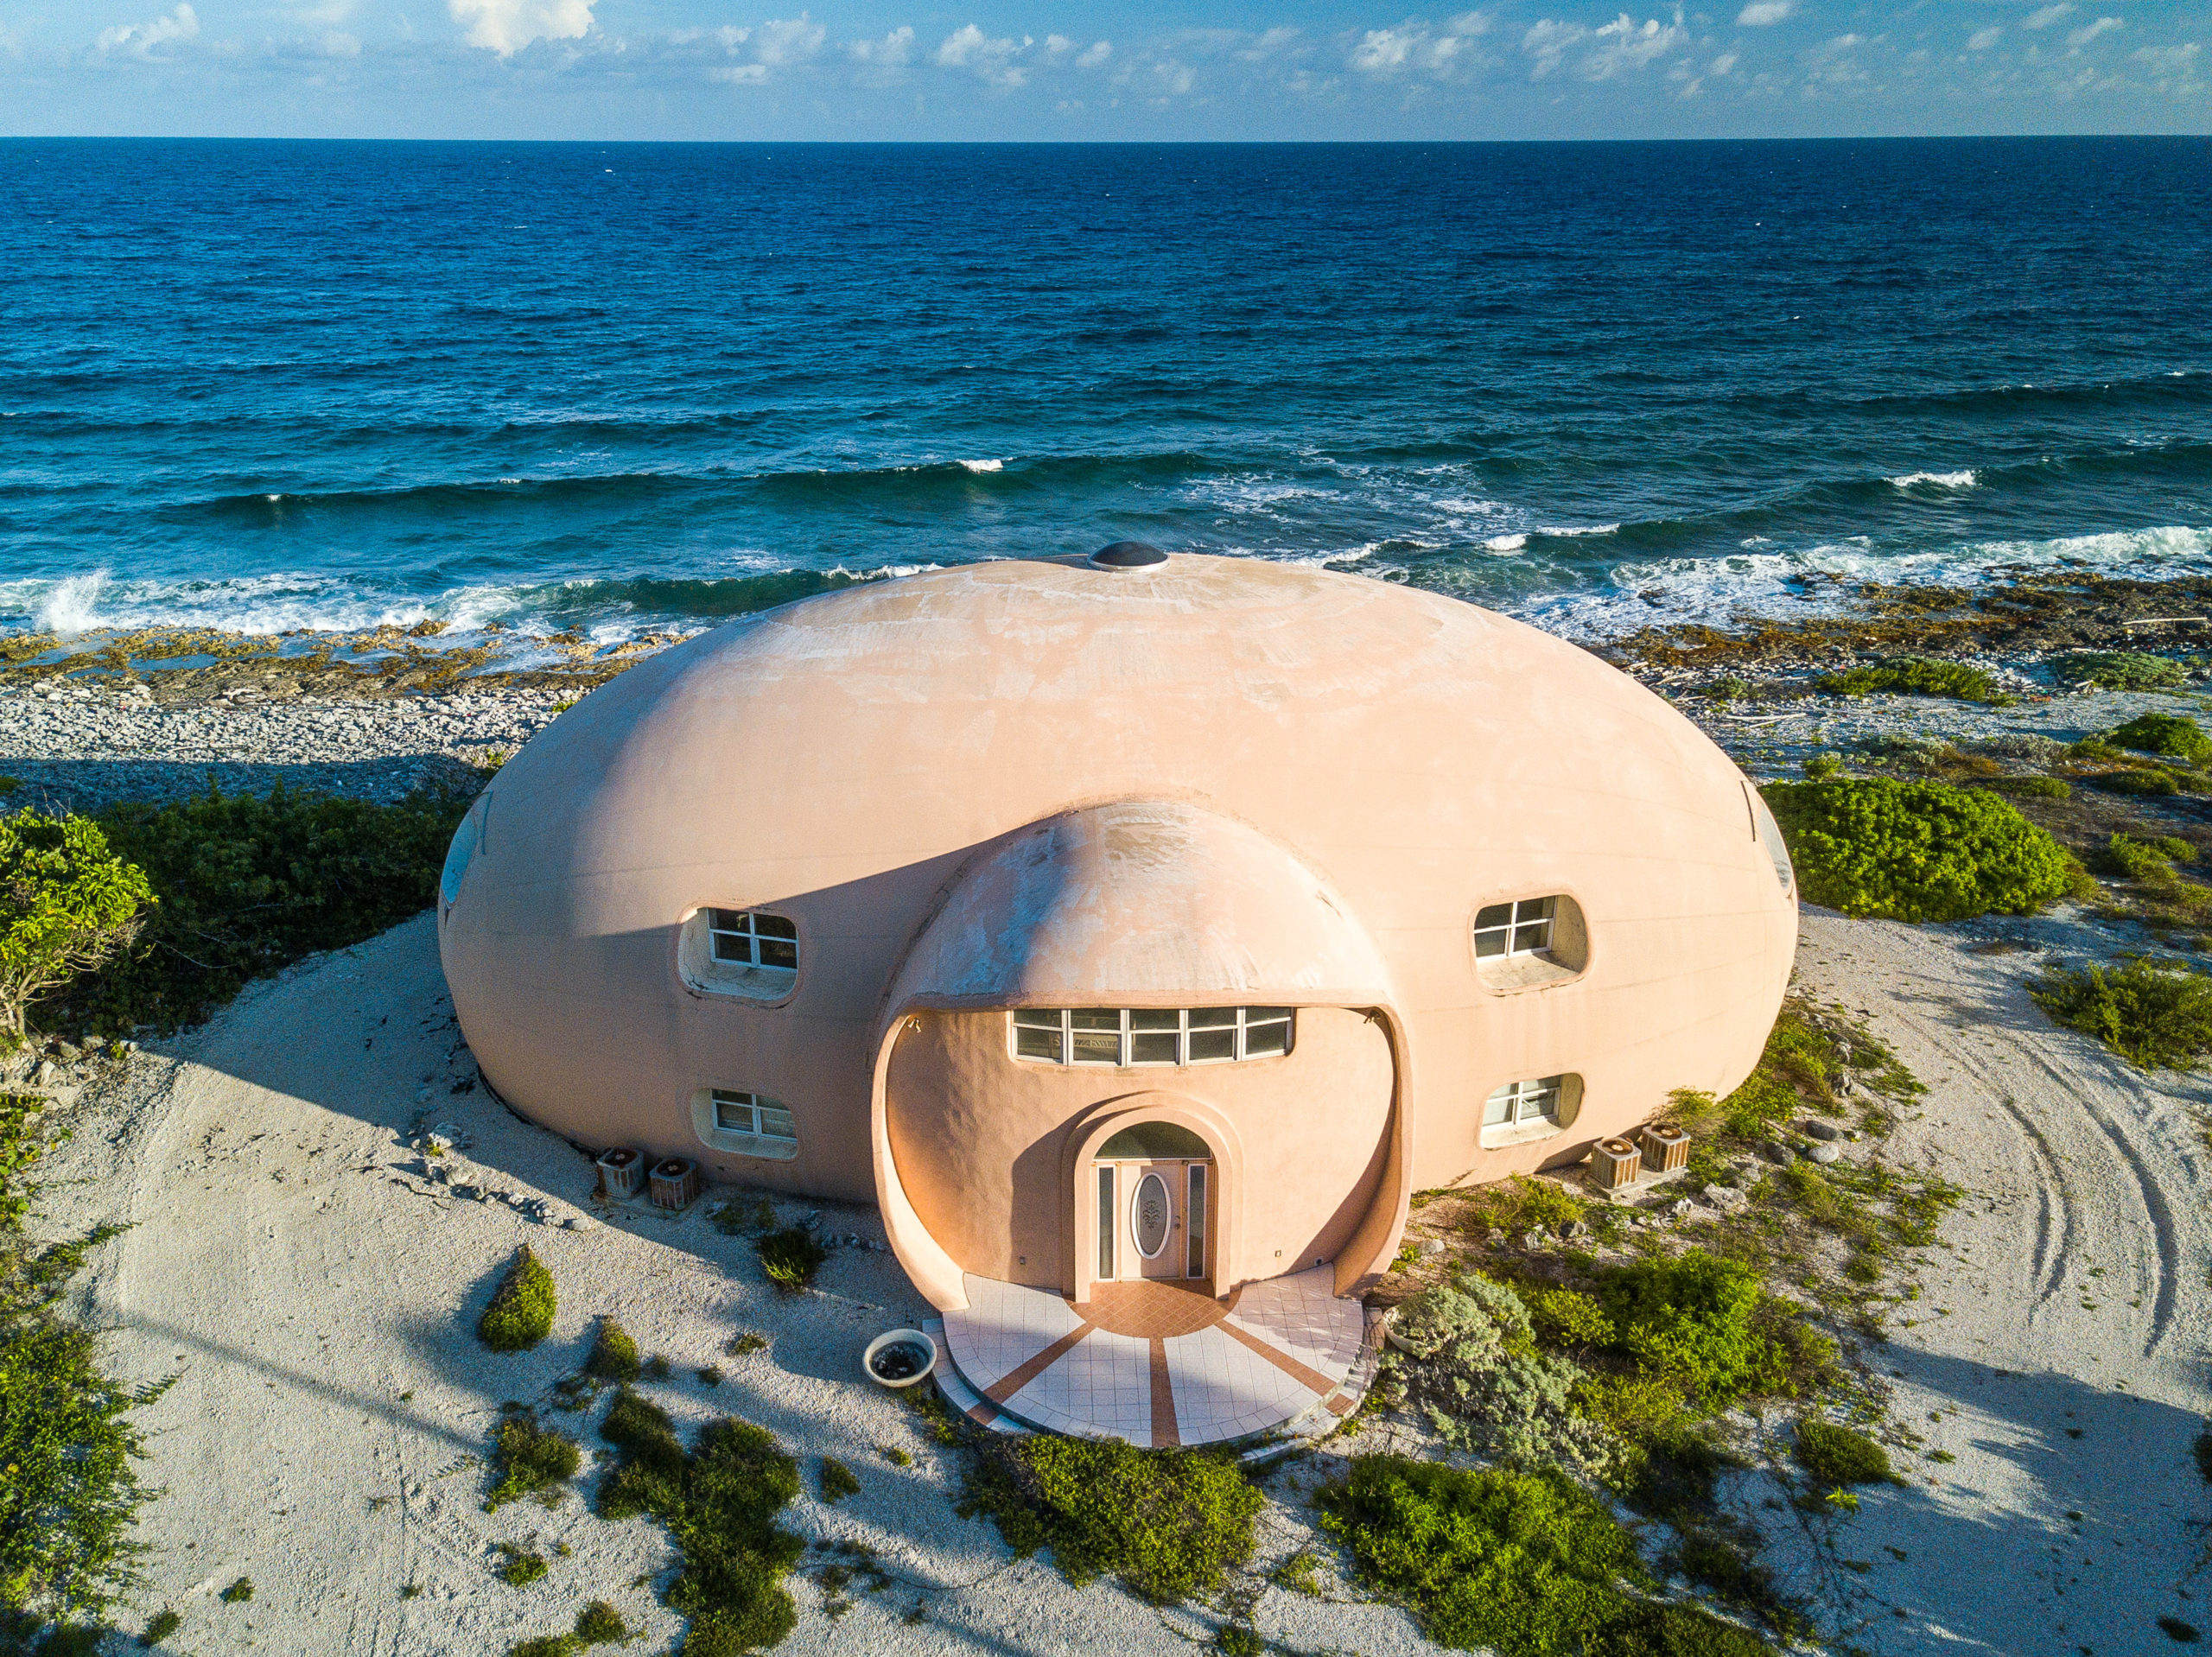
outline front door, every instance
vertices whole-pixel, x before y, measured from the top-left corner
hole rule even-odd
[[[1204,1279],[1210,1275],[1209,1241],[1212,1165],[1209,1159],[1103,1160],[1096,1165],[1103,1235],[1111,1235],[1110,1249],[1102,1251],[1100,1278],[1109,1279]]]

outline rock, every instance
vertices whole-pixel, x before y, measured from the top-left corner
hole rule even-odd
[[[1559,1235],[1563,1240],[1578,1240],[1589,1235],[1590,1228],[1584,1221],[1573,1219],[1563,1223],[1560,1228]]]
[[[1430,1238],[1422,1241],[1420,1245],[1420,1252],[1422,1255],[1432,1257],[1444,1254],[1448,1247],[1441,1239]]]
[[[587,1216],[578,1214],[568,1216],[563,1222],[564,1228],[578,1232],[586,1232],[595,1228],[597,1222]]]
[[[1833,1141],[1840,1136],[1840,1131],[1834,1124],[1816,1117],[1808,1117],[1803,1124],[1803,1130],[1814,1139],[1824,1141]]]
[[[1680,1198],[1668,1205],[1662,1211],[1671,1217],[1678,1220],[1688,1217],[1696,1212],[1697,1204],[1687,1198]]]
[[[56,1085],[60,1077],[60,1070],[52,1059],[46,1059],[39,1063],[33,1074],[34,1084],[43,1089]]]
[[[1551,1235],[1548,1228],[1541,1225],[1529,1227],[1523,1236],[1523,1245],[1531,1248],[1541,1248],[1551,1242]]]
[[[1793,1153],[1789,1146],[1778,1140],[1769,1140],[1761,1146],[1762,1152],[1769,1160],[1778,1165],[1786,1165],[1793,1160]]]
[[[1734,1187],[1717,1184],[1708,1184],[1702,1188],[1701,1195],[1708,1203],[1716,1208],[1730,1211],[1736,1211],[1748,1206],[1750,1199],[1745,1192]]]
[[[1803,1152],[1805,1159],[1816,1164],[1826,1165],[1834,1163],[1840,1159],[1841,1152],[1839,1146],[1832,1143],[1822,1142],[1813,1145]]]

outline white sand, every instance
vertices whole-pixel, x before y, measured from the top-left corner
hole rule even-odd
[[[1866,1494],[1860,1515],[1834,1527],[1834,1553],[1824,1556],[1764,1512],[1801,1584],[1818,1589],[1833,1609],[1831,1628],[1878,1653],[1945,1651],[2105,1657],[2178,1650],[2154,1620],[2169,1614],[2212,1633],[2212,1579],[2195,1578],[2212,1505],[2190,1451],[2212,1402],[2204,1365],[2212,1236],[2206,1216],[2205,1083],[2165,1073],[2149,1080],[2086,1038],[2055,1029],[2024,994],[2041,953],[1974,954],[1972,944],[2002,936],[2109,955],[2114,943],[2058,919],[1921,928],[1807,914],[1797,987],[1869,1018],[1929,1090],[1890,1148],[1892,1159],[1927,1166],[1968,1190],[1922,1272],[1920,1302],[1900,1307],[1883,1368],[1896,1372],[1893,1415],[1955,1461],[1901,1457],[1910,1487]]]
[[[749,1242],[715,1232],[702,1205],[678,1220],[628,1212],[588,1232],[532,1222],[508,1205],[433,1196],[402,1135],[416,1120],[455,1122],[474,1140],[455,1177],[550,1203],[554,1219],[588,1209],[592,1171],[581,1153],[453,1083],[473,1072],[446,1004],[428,917],[251,990],[213,1024],[83,1099],[75,1140],[52,1158],[45,1224],[57,1232],[123,1219],[135,1228],[94,1253],[80,1307],[129,1379],[179,1378],[140,1418],[151,1437],[148,1612],[170,1603],[186,1616],[178,1652],[496,1654],[518,1637],[564,1628],[587,1598],[609,1597],[664,1650],[680,1626],[635,1579],[673,1558],[658,1527],[521,1503],[485,1514],[483,1455],[502,1400],[537,1401],[579,1362],[597,1315],[615,1313],[678,1377],[651,1390],[687,1425],[724,1410],[769,1425],[804,1462],[810,1491],[787,1514],[804,1535],[869,1540],[900,1580],[833,1622],[811,1581],[793,1582],[802,1616],[788,1651],[1189,1653],[1211,1619],[1145,1609],[1107,1585],[1074,1591],[1043,1565],[1012,1561],[988,1525],[950,1512],[953,1462],[856,1368],[865,1339],[925,1312],[888,1254],[840,1250],[805,1298],[782,1300],[761,1279]],[[2171,1650],[2158,1614],[2212,1626],[2190,1578],[2212,1505],[2189,1453],[2207,1408],[2203,1084],[2145,1080],[2086,1039],[2051,1029],[2021,992],[2037,954],[1975,955],[1968,946],[1996,934],[2069,940],[2061,921],[1918,929],[1809,915],[1800,987],[1867,1015],[1931,1089],[1891,1148],[1970,1190],[1920,1275],[1926,1292],[1885,1353],[1897,1415],[1955,1462],[1906,1456],[1910,1487],[1868,1492],[1858,1518],[1801,1529],[1762,1475],[1738,1482],[1790,1584],[1816,1596],[1830,1631],[1878,1653],[2114,1654]],[[1404,1616],[1337,1587],[1325,1603],[1268,1589],[1257,1626],[1295,1648],[1382,1653],[1425,1649]],[[562,1291],[555,1337],[529,1355],[490,1355],[469,1332],[498,1273],[524,1240],[549,1262]],[[1277,1482],[1263,1554],[1277,1559],[1313,1538],[1298,1493],[1326,1463]],[[552,1558],[548,1578],[519,1591],[493,1578],[496,1541],[534,1546]],[[863,1493],[832,1509],[812,1498],[815,1458],[827,1452],[856,1469]],[[881,1238],[872,1212],[827,1208],[823,1229]],[[729,1360],[718,1349],[736,1328],[769,1335],[770,1352]],[[256,1584],[250,1605],[218,1604],[214,1593],[242,1574]],[[728,1380],[709,1390],[690,1372],[719,1361]],[[912,1467],[888,1464],[880,1445],[908,1450]]]
[[[628,1211],[588,1232],[530,1222],[509,1205],[433,1197],[402,1136],[416,1118],[459,1125],[474,1140],[454,1177],[549,1203],[558,1217],[589,1210],[593,1171],[582,1154],[474,1093],[448,1091],[473,1070],[451,1019],[428,917],[252,989],[204,1030],[86,1093],[72,1142],[52,1157],[43,1224],[57,1234],[118,1219],[134,1228],[93,1253],[79,1313],[107,1330],[111,1362],[133,1383],[177,1374],[168,1393],[137,1415],[150,1437],[149,1483],[168,1487],[139,1527],[152,1549],[137,1620],[167,1604],[183,1613],[178,1653],[500,1654],[514,1639],[565,1628],[587,1599],[604,1597],[655,1636],[625,1651],[665,1651],[681,1625],[635,1578],[670,1567],[674,1554],[652,1521],[602,1522],[572,1497],[556,1513],[526,1501],[483,1514],[488,1436],[505,1399],[536,1402],[582,1362],[597,1316],[612,1312],[677,1377],[645,1389],[686,1427],[724,1412],[768,1425],[801,1460],[808,1490],[785,1514],[802,1535],[869,1541],[899,1582],[832,1622],[812,1581],[792,1580],[801,1618],[787,1652],[1189,1653],[1215,1619],[1151,1610],[1106,1584],[1073,1590],[1044,1564],[1013,1560],[989,1524],[952,1514],[955,1461],[857,1367],[866,1339],[926,1312],[888,1254],[838,1250],[804,1298],[781,1299],[762,1279],[750,1241],[716,1233],[700,1203],[678,1220]],[[1396,1610],[1266,1590],[1259,1627],[1298,1646],[1383,1654],[1427,1648]],[[526,1240],[550,1267],[561,1291],[554,1336],[529,1355],[494,1355],[473,1338],[474,1322],[514,1249]],[[547,1578],[520,1590],[493,1578],[499,1541],[535,1547],[551,1560]],[[846,1459],[864,1489],[833,1508],[814,1499],[817,1457]],[[1277,1559],[1311,1539],[1300,1510],[1275,1508],[1267,1521],[1263,1556]],[[823,1206],[823,1231],[882,1238],[873,1211]],[[769,1336],[770,1351],[730,1359],[719,1348],[740,1328]],[[214,1596],[241,1575],[255,1584],[251,1603],[224,1605]],[[716,1389],[691,1376],[709,1362],[727,1373]],[[877,1447],[903,1447],[914,1464],[893,1467]]]

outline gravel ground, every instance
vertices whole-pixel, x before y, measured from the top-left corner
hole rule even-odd
[[[88,810],[124,799],[169,800],[206,790],[211,778],[226,791],[264,793],[280,783],[380,801],[392,801],[426,784],[477,781],[473,768],[499,752],[512,752],[550,722],[564,696],[547,689],[369,701],[222,699],[191,706],[163,705],[126,690],[69,685],[53,692],[14,688],[0,693],[0,772],[23,784],[16,803]]]

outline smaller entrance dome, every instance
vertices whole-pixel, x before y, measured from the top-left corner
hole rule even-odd
[[[1151,544],[1133,541],[1123,541],[1109,544],[1091,555],[1088,562],[1094,568],[1117,569],[1155,566],[1166,562],[1168,555],[1165,551]]]

